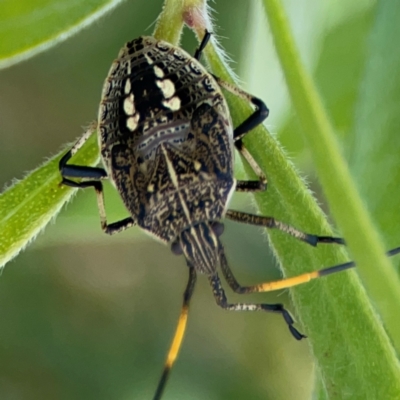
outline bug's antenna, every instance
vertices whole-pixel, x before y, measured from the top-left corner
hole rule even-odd
[[[356,263],[354,261],[350,261],[345,263],[322,269],[308,273],[305,273],[297,276],[284,279],[277,281],[268,282],[253,286],[247,288],[250,289],[245,292],[247,293],[256,292],[265,292],[277,290],[291,287],[299,285],[308,282],[312,280],[339,272],[347,270],[355,267]],[[400,247],[398,247],[386,252],[386,255],[389,257],[400,254]]]
[[[164,390],[171,370],[176,359],[182,343],[187,323],[190,300],[193,294],[196,280],[196,273],[195,269],[189,265],[189,278],[183,297],[183,302],[175,333],[166,359],[161,377],[158,384],[156,392],[152,400],[160,400]]]

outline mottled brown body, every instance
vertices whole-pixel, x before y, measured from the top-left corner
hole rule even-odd
[[[202,222],[221,220],[231,193],[235,186],[233,174],[233,150],[232,125],[226,102],[216,81],[197,60],[182,50],[150,37],[141,37],[125,45],[120,52],[118,58],[112,65],[104,86],[98,121],[99,139],[102,158],[109,176],[118,190],[128,210],[138,225],[165,242],[172,242],[184,230]]]

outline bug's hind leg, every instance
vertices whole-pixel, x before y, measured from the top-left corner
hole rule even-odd
[[[259,311],[272,312],[281,314],[287,324],[290,331],[293,336],[298,340],[306,337],[298,331],[293,325],[294,321],[290,314],[284,307],[282,304],[262,304],[248,303],[250,304],[242,303],[228,303],[225,293],[221,285],[220,279],[217,274],[216,274],[209,277],[209,281],[212,287],[214,296],[216,301],[219,306],[226,310],[231,311]]]
[[[196,280],[196,272],[194,267],[188,265],[189,269],[189,279],[184,293],[182,306],[180,315],[173,340],[171,344],[161,377],[158,384],[156,392],[152,400],[159,400],[163,393],[171,370],[176,359],[183,340],[184,335],[186,328],[190,301],[194,291]]]

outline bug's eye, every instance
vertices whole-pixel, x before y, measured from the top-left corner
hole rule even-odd
[[[173,254],[177,255],[181,255],[183,254],[183,250],[179,240],[177,240],[171,244],[171,249],[173,253]]]
[[[221,236],[224,231],[224,224],[223,224],[219,222],[214,222],[212,225],[212,229],[217,236],[217,237]]]

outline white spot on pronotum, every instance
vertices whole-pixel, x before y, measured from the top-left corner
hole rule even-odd
[[[137,128],[140,117],[138,113],[136,113],[136,114],[128,118],[126,124],[127,128],[131,131],[133,131]]]
[[[147,54],[145,52],[144,56],[146,59],[148,63],[149,65],[150,63],[150,65],[154,63],[153,59]]]
[[[175,111],[179,110],[181,105],[181,101],[179,97],[175,96],[167,100],[162,101],[162,104],[166,107],[173,111]]]
[[[198,160],[194,161],[194,167],[196,171],[199,171],[201,168],[202,164],[198,161],[196,161]]]
[[[159,88],[160,88],[165,98],[168,99],[172,97],[175,92],[175,87],[172,81],[168,79],[163,79],[165,80],[156,80],[156,83]]]
[[[147,188],[147,191],[151,193],[155,192],[154,191],[154,184],[149,184]]]
[[[129,94],[131,91],[131,82],[129,78],[128,78],[125,83],[125,85],[124,90],[125,94]]]
[[[131,94],[131,95],[125,98],[123,104],[123,108],[126,114],[128,115],[132,115],[135,113],[134,98],[133,94]]]
[[[159,78],[163,78],[164,77],[164,73],[162,69],[160,67],[156,66],[153,66],[155,75]]]

